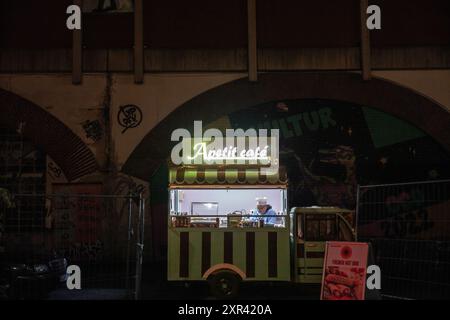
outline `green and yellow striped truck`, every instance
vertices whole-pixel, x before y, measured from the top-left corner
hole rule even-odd
[[[199,215],[194,212],[177,213],[176,202],[181,201],[183,190],[215,190],[233,190],[245,195],[244,190],[278,190],[282,198],[281,202],[286,205],[286,191],[287,183],[277,180],[270,183],[261,183],[261,179],[253,179],[254,183],[250,184],[242,177],[240,181],[225,181],[220,184],[209,175],[209,179],[217,183],[201,183],[202,179],[194,178],[196,173],[191,173],[190,181],[187,185],[178,173],[178,178],[171,176],[170,193],[171,201],[168,225],[168,280],[185,282],[192,281],[208,281],[213,294],[221,298],[234,297],[237,293],[241,282],[271,281],[276,282],[321,283],[326,241],[354,241],[355,233],[349,220],[353,213],[349,210],[331,207],[292,208],[288,214],[285,209],[277,214],[278,223],[274,225],[264,225],[253,221],[247,212],[235,212],[224,215]],[[213,208],[216,202],[212,202],[206,207]]]

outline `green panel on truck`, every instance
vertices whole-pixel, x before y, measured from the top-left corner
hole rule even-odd
[[[205,272],[222,264],[234,265],[246,275],[244,281],[290,281],[290,257],[289,228],[263,227],[259,228],[184,228],[168,227],[168,281],[189,281],[204,280]]]

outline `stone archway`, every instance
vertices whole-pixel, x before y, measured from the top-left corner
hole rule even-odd
[[[69,181],[75,180],[87,174],[95,172],[98,167],[97,162],[94,155],[82,140],[65,125],[55,117],[33,103],[10,92],[0,89],[0,109],[1,111],[0,124],[13,130],[17,130],[21,123],[27,124],[23,127],[22,135],[29,141],[47,153],[59,166]]]
[[[424,131],[442,145],[446,150],[450,152],[450,136],[447,131],[450,126],[450,114],[444,107],[414,91],[385,80],[376,78],[370,81],[362,81],[360,75],[354,73],[334,72],[301,72],[297,73],[273,73],[261,74],[258,83],[250,83],[246,78],[231,82],[203,93],[182,105],[156,126],[142,141],[136,148],[122,169],[124,173],[148,180],[170,152],[170,135],[174,129],[182,127],[191,129],[194,120],[212,121],[232,112],[271,101],[297,99],[321,99],[342,101],[372,107],[407,121]]]

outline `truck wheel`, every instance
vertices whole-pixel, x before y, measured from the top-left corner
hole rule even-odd
[[[233,272],[229,271],[219,271],[211,276],[208,280],[210,287],[211,292],[216,298],[221,299],[232,299],[236,297],[238,293],[241,279],[238,275]]]

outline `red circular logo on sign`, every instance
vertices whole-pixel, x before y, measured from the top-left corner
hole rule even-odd
[[[346,246],[341,249],[341,253],[340,253],[342,258],[345,259],[349,259],[352,255],[352,251],[351,247],[347,246]]]

